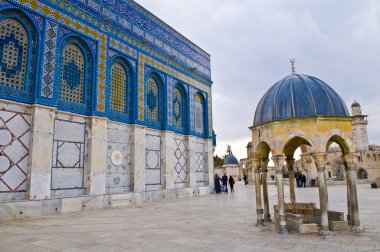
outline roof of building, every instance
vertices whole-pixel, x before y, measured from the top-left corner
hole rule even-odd
[[[347,108],[341,97],[328,85],[319,79],[308,75],[294,73],[287,76],[273,85],[265,94],[260,101],[257,107],[255,114],[253,126],[261,125],[268,122],[295,118],[299,118],[315,116],[349,116]]]
[[[239,163],[237,159],[234,155],[230,154],[231,155],[226,156],[224,160],[224,165],[238,164],[236,165],[240,164]]]
[[[351,108],[357,107],[361,107],[361,106],[356,100],[352,103]]]

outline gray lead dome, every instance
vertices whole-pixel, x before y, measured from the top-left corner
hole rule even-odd
[[[328,85],[324,82],[314,77],[302,74],[291,74],[275,84],[267,91],[258,104],[255,114],[253,126],[257,126],[268,122],[295,118],[299,118],[315,116],[349,116],[347,108],[341,97]]]

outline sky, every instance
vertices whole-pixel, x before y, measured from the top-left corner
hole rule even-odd
[[[213,107],[213,123],[217,138],[216,154],[224,156],[227,144],[231,144],[234,155],[239,159],[246,157],[246,145],[250,140],[250,130],[257,104],[266,91],[276,82],[291,73],[290,58],[295,58],[296,72],[317,77],[331,86],[344,100],[350,112],[352,101],[357,100],[361,105],[363,113],[369,115],[369,143],[380,144],[380,1],[374,0],[215,0],[135,0],[137,2],[211,55]]]

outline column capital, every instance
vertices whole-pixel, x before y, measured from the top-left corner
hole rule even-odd
[[[262,169],[266,169],[268,165],[269,161],[270,160],[266,158],[262,158],[261,161],[261,167]]]
[[[252,162],[254,169],[259,169],[261,165],[261,158],[259,157],[254,157],[253,159],[252,157]]]
[[[327,154],[324,152],[320,152],[316,153],[313,153],[312,156],[314,158],[316,166],[318,167],[316,168],[324,168],[326,164],[326,160]]]
[[[281,155],[277,156],[273,156],[272,159],[274,163],[276,171],[277,170],[282,170],[284,164],[286,159],[287,158]]]
[[[359,154],[355,153],[349,153],[342,156],[342,157],[347,163],[348,167],[355,167]]]

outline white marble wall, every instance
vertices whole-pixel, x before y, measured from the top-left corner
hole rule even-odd
[[[145,156],[146,154],[145,162],[146,160],[145,169],[145,191],[155,190],[159,190],[163,188],[164,180],[161,163],[162,156],[161,145],[161,136],[158,132],[148,131],[145,136],[146,140],[146,145]]]
[[[71,115],[58,113],[56,116],[54,123],[54,132],[52,148],[51,192],[51,197],[73,196],[85,194],[85,190],[86,186],[85,181],[85,157],[87,150],[87,145],[86,128],[87,122],[85,118]]]
[[[187,144],[188,146],[188,140],[183,136],[179,135],[175,135],[172,140],[172,144],[174,151],[172,152],[174,165],[174,182],[175,188],[182,188],[189,187],[190,181],[190,170],[188,164],[188,149]]]
[[[110,122],[108,122],[107,131],[107,161],[106,184],[106,193],[119,193],[128,192],[132,191],[132,181],[133,175],[131,171],[131,145],[130,147],[131,139],[130,132],[131,130],[129,126],[125,124]]]
[[[0,200],[12,200],[25,198],[27,187],[27,175],[29,168],[30,130],[31,126],[31,113],[30,109],[20,106],[14,104],[0,103]]]

